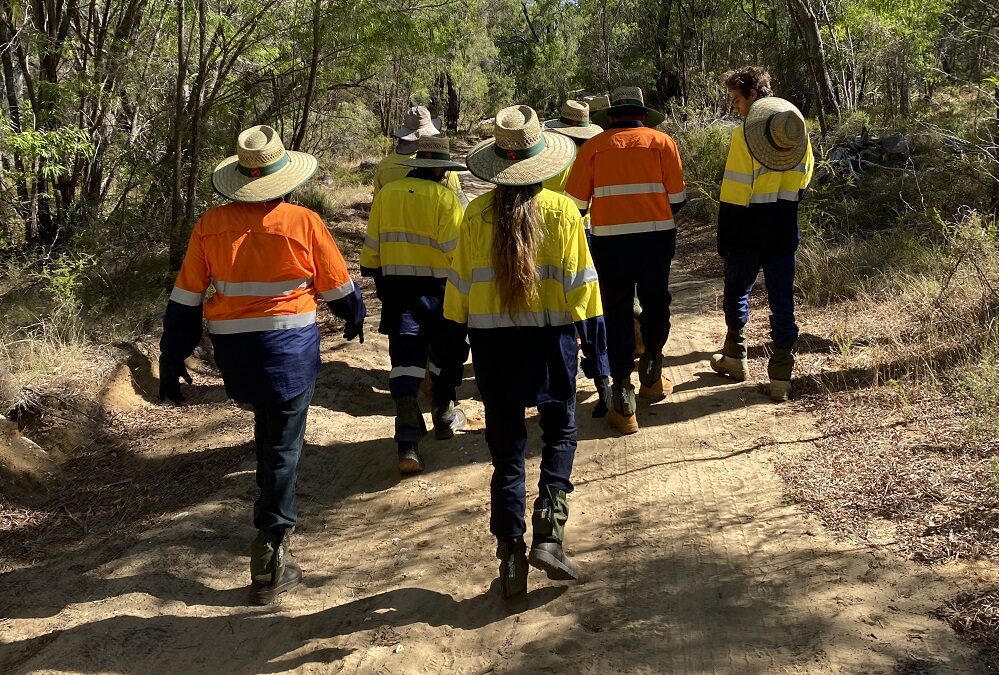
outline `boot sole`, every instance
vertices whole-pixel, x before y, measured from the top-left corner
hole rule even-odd
[[[613,410],[608,412],[607,419],[609,424],[616,430],[625,435],[636,434],[639,430],[636,416],[625,417]]]
[[[545,550],[535,549],[530,552],[529,559],[530,566],[545,572],[548,578],[552,580],[572,581],[576,581],[580,578],[578,572],[566,565],[556,557]]]
[[[250,603],[254,605],[270,605],[280,595],[300,585],[303,579],[303,575],[300,569],[294,568],[298,571],[293,573],[293,578],[288,578],[287,575],[274,587],[266,586],[259,586],[251,582],[250,597]],[[292,568],[289,566],[285,568],[286,573]]]
[[[424,464],[417,459],[409,458],[399,460],[399,470],[401,474],[408,475],[422,473],[424,470]]]
[[[437,440],[448,440],[454,437],[456,432],[463,429],[467,426],[467,417],[463,411],[459,408],[454,408],[455,417],[449,425],[438,425],[435,421],[434,428],[434,435]]]
[[[735,381],[740,382],[744,382],[747,378],[747,374],[739,374],[733,373],[727,370],[722,369],[716,366],[714,362],[711,362],[709,365],[714,372],[720,375],[729,377]]]

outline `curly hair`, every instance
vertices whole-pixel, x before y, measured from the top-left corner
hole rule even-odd
[[[745,97],[749,97],[754,90],[760,98],[773,95],[770,73],[765,69],[758,66],[748,66],[737,70],[730,70],[723,74],[722,78],[726,87],[731,90],[737,90]]]

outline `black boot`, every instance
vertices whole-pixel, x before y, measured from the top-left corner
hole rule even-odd
[[[564,527],[568,517],[568,507],[565,491],[552,491],[548,496],[540,497],[535,501],[532,519],[533,539],[529,559],[530,565],[545,572],[549,579],[578,581],[580,577],[579,569],[565,553],[561,543],[564,537]]]
[[[515,611],[521,611],[526,608],[527,600],[527,587],[528,565],[526,553],[526,545],[522,537],[518,537],[510,540],[500,540],[497,544],[496,556],[500,560],[499,573],[499,586],[501,594],[509,609]]]
[[[300,584],[303,576],[300,566],[286,561],[289,545],[290,529],[283,529],[277,532],[260,530],[251,547],[251,574],[250,603],[258,605],[267,605],[274,601],[276,597]]]

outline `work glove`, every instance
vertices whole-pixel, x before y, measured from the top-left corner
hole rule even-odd
[[[604,376],[593,378],[599,398],[599,399],[593,410],[592,415],[593,418],[602,418],[607,415],[612,404],[612,394],[611,385],[608,377]]]
[[[192,385],[193,380],[183,361],[174,361],[161,356],[159,361],[160,375],[160,382],[159,395],[160,401],[167,399],[178,405],[185,401],[180,386],[180,378]]]
[[[350,341],[357,337],[360,344],[364,344],[364,328],[363,319],[354,324],[348,323],[345,327],[343,336],[346,341]]]

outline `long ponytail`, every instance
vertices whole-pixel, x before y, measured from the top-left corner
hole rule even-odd
[[[530,302],[537,298],[539,281],[536,268],[536,258],[543,232],[543,221],[535,200],[535,188],[531,186],[499,186],[494,190],[492,207],[494,224],[492,251],[492,260],[502,308],[509,314],[529,306]]]

